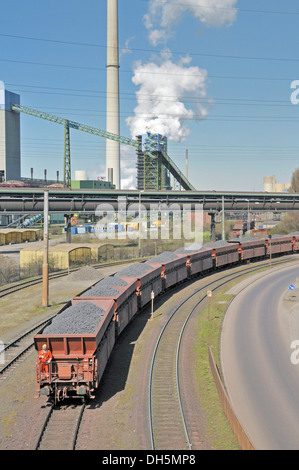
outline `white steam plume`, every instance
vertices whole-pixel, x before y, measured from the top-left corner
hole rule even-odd
[[[188,12],[202,23],[208,26],[220,27],[225,26],[230,27],[236,20],[237,10],[235,7],[238,0],[150,0],[149,5],[149,12],[144,17],[144,23],[149,32],[149,39],[152,45],[156,46],[158,44],[166,41],[172,35],[172,26],[176,24],[185,12]]]
[[[175,64],[170,58],[161,57],[159,64],[153,61],[144,65],[138,61],[134,67],[134,75],[132,81],[140,89],[136,92],[137,104],[134,110],[136,116],[127,118],[126,122],[133,138],[146,132],[159,133],[176,142],[182,141],[190,134],[190,130],[186,124],[189,120],[203,119],[207,116],[209,102],[206,91],[207,83],[207,71],[195,66],[190,66],[191,59],[187,56]]]

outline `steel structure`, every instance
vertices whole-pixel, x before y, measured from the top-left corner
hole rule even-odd
[[[63,213],[67,214],[78,213],[95,213],[100,204],[109,204],[116,210],[120,207],[127,207],[131,204],[137,206],[140,201],[145,209],[150,209],[154,206],[161,209],[165,207],[170,208],[179,205],[182,209],[190,206],[191,210],[197,210],[199,203],[204,211],[214,213],[224,211],[242,211],[263,212],[268,211],[277,212],[299,210],[299,194],[283,193],[222,192],[210,191],[203,192],[195,191],[166,191],[110,190],[71,190],[60,188],[49,188],[49,213]],[[0,215],[42,213],[44,205],[44,188],[0,188]]]
[[[170,185],[170,176],[169,165],[162,164],[163,152],[167,155],[167,139],[157,134],[148,134],[141,136],[136,136],[140,146],[137,150],[137,190],[157,190],[172,189]],[[142,151],[144,147],[145,152]]]
[[[157,154],[155,146],[155,140],[151,138],[152,134],[148,133],[148,141],[146,149],[143,153],[139,142],[141,141],[125,137],[102,130],[60,117],[17,104],[12,104],[11,109],[16,112],[23,113],[55,123],[63,125],[65,130],[64,137],[65,141],[64,152],[64,187],[71,188],[71,166],[70,143],[70,130],[71,128],[121,143],[121,144],[128,145],[140,150],[144,155],[146,168],[145,173],[149,175],[154,165],[155,171],[158,176],[156,180],[156,184],[149,188],[145,185],[144,189],[152,189],[159,190],[163,189],[162,178],[163,167],[167,169],[184,190],[196,190],[193,186],[163,149],[157,161]]]

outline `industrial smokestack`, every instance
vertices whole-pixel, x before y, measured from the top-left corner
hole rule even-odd
[[[119,135],[120,131],[119,116],[119,58],[118,35],[118,0],[107,0],[107,90],[106,113],[106,131],[115,134]],[[120,189],[120,143],[112,140],[106,139],[106,178],[109,182],[108,168],[113,168],[113,183],[117,189]]]

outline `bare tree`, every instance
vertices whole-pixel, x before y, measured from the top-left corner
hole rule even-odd
[[[299,193],[299,168],[298,168],[293,172],[291,180],[291,186],[289,192],[294,193]]]

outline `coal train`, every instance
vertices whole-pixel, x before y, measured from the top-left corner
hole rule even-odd
[[[39,353],[45,344],[53,355],[46,372],[38,359],[36,363],[36,372],[37,396],[46,395],[55,403],[75,396],[83,401],[94,397],[95,390],[97,389],[117,338],[129,323],[151,301],[152,291],[156,297],[188,280],[217,270],[251,261],[266,259],[273,256],[299,253],[299,232],[290,235],[266,237],[262,239],[243,238],[230,240],[229,242],[210,242],[197,249],[183,249],[172,252],[165,252],[144,262],[130,265],[122,269],[113,275],[101,280],[75,297],[63,307],[57,315],[34,337],[35,348]]]

